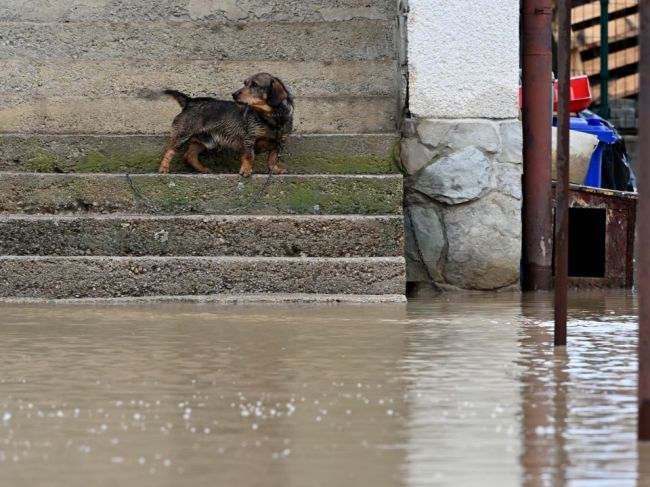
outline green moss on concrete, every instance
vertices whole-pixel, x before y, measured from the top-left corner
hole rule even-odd
[[[70,169],[71,172],[86,173],[117,173],[121,172],[134,173],[153,173],[158,172],[159,166],[162,156],[162,152],[109,153],[99,152],[91,152],[80,159],[78,163],[74,164]],[[190,172],[194,170],[183,160],[181,153],[177,153],[171,161],[171,171],[177,173]]]
[[[38,152],[37,154],[29,158],[30,169],[35,172],[54,172],[57,168],[57,161],[56,157],[46,153],[42,152]]]
[[[201,192],[197,190],[195,186],[185,178],[163,177],[146,177],[132,178],[133,188],[136,190],[134,195],[136,204],[141,205],[148,206],[152,209],[167,212],[187,212],[200,211],[201,205]]]
[[[33,135],[29,136],[3,136],[0,145],[0,170],[45,172],[84,173],[157,173],[165,142],[165,136],[63,136]],[[399,146],[395,138],[390,138],[359,135],[355,136],[327,137],[314,136],[306,137],[297,136],[289,141],[281,158],[289,174],[388,174],[400,172],[396,163]],[[213,173],[237,174],[240,165],[237,154],[227,151],[205,151],[199,158]],[[194,169],[182,160],[182,151],[178,151],[172,162],[171,169],[172,173],[195,173]],[[255,162],[254,169],[257,174],[267,173],[266,154],[260,154]]]
[[[331,173],[338,174],[389,174],[398,172],[395,163],[395,157],[393,153],[383,157],[372,155],[338,155],[306,154],[294,159],[285,156],[283,164],[290,174],[303,174]],[[154,173],[158,171],[161,155],[157,153],[108,154],[95,152],[85,156],[76,164],[69,169],[73,172],[86,173],[102,172],[113,173],[119,172],[140,173]],[[227,153],[218,153],[214,154],[202,154],[200,160],[211,172],[218,173],[236,174],[239,170],[240,164],[236,157]],[[171,163],[171,173],[191,173],[195,170],[183,160],[181,154],[177,153]],[[267,173],[266,155],[264,154],[255,161],[254,168],[255,172],[259,174]]]
[[[0,211],[15,211],[19,209],[29,212],[86,211],[90,212],[113,211],[180,214],[198,213],[219,214],[400,214],[402,202],[402,178],[383,177],[291,176],[275,176],[268,182],[263,176],[246,179],[234,176],[184,176],[132,175],[133,189],[125,176],[111,176],[35,175],[22,174],[9,176],[0,180],[0,192],[4,197],[0,205]]]

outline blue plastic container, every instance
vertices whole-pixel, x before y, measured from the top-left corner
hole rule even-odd
[[[592,155],[584,181],[584,185],[598,188],[602,187],[602,154],[606,145],[615,143],[617,139],[616,133],[610,128],[605,123],[601,118],[595,115],[591,115],[587,118],[579,117],[570,117],[570,130],[586,133],[596,136],[599,142]],[[554,118],[553,125],[557,126],[557,120]]]

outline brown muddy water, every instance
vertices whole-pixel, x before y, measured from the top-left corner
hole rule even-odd
[[[650,449],[635,442],[637,303],[633,294],[576,294],[571,298],[570,344],[566,352],[553,352],[550,295],[523,296],[516,294],[444,295],[397,305],[252,305],[178,304],[93,306],[79,305],[0,305],[0,486],[10,486],[296,486],[626,486],[650,485]]]

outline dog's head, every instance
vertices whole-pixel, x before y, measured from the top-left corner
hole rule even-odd
[[[291,95],[282,81],[268,73],[257,73],[244,81],[244,87],[232,93],[233,99],[238,102],[244,103],[248,105],[252,108],[261,112],[270,113],[279,107],[284,104],[292,105],[293,100]]]

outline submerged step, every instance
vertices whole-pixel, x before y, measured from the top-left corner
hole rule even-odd
[[[52,299],[65,298],[103,298],[127,296],[173,296],[258,293],[359,294],[368,295],[405,294],[405,262],[403,257],[345,258],[187,257],[64,257],[0,256],[0,297],[7,298],[23,297]]]
[[[144,256],[148,255],[253,256],[291,257],[312,256],[328,257],[403,256],[403,220],[401,216],[241,216],[197,215],[174,216],[112,215],[87,216],[16,215],[0,216],[0,255],[45,255]]]
[[[169,214],[371,214],[379,215],[402,214],[402,175],[282,175],[276,176],[256,175],[245,179],[237,175],[75,174],[0,173],[0,213],[62,213],[71,212],[94,213],[119,212],[130,213]]]

